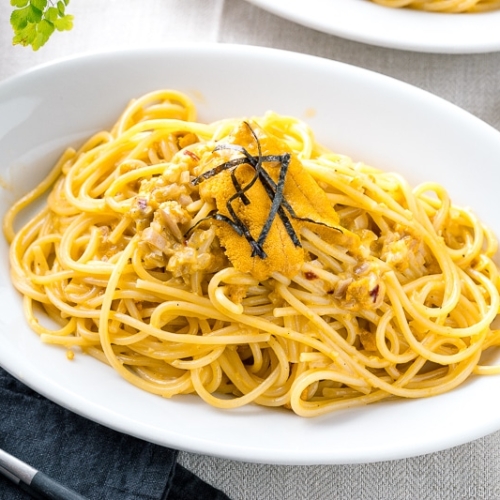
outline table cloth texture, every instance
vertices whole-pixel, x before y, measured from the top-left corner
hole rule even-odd
[[[451,449],[418,457],[368,464],[290,466],[241,462],[180,451],[179,453],[132,439],[106,429],[91,429],[82,424],[90,439],[102,442],[101,456],[110,455],[102,470],[96,463],[90,471],[91,461],[76,469],[65,469],[65,458],[72,456],[76,443],[81,443],[79,417],[52,431],[57,436],[54,450],[45,432],[46,428],[31,420],[27,450],[15,443],[22,437],[14,422],[14,415],[5,410],[4,400],[0,399],[0,447],[11,445],[34,460],[33,465],[41,467],[47,455],[56,453],[46,473],[56,474],[70,486],[77,482],[87,489],[100,484],[103,489],[92,498],[161,498],[171,477],[173,498],[211,498],[203,495],[221,495],[205,483],[223,492],[234,500],[272,500],[375,499],[392,500],[417,499],[456,500],[477,499],[500,500],[500,431]],[[11,45],[12,34],[9,26],[10,4],[5,0],[0,3],[0,81],[43,63],[87,52],[188,42],[234,43],[272,47],[310,54],[348,63],[391,76],[431,92],[461,107],[500,130],[500,52],[465,55],[428,54],[376,47],[346,40],[310,29],[278,17],[243,0],[72,0],[67,9],[75,18],[75,26],[70,33],[55,33],[47,45],[38,51]],[[18,386],[10,396],[22,400],[30,391],[17,385],[3,374],[1,391]],[[0,500],[24,498],[12,489],[6,490],[8,482],[0,482]],[[28,398],[41,405],[41,397],[30,394]],[[24,413],[22,404],[17,411]]]

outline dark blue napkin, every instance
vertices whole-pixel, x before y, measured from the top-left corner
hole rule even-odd
[[[177,463],[178,451],[149,443],[117,432],[83,418],[55,404],[27,387],[0,368],[0,448],[91,500],[229,500],[226,495],[205,482]],[[29,500],[31,497],[5,478],[0,475],[0,500]]]

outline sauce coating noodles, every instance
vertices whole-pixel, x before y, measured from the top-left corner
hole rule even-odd
[[[457,13],[462,13],[485,12],[500,9],[500,0],[370,0],[383,6],[397,8],[405,7],[432,12]]]
[[[490,328],[499,311],[500,278],[493,257],[497,250],[496,237],[468,210],[455,206],[442,186],[429,182],[412,189],[400,175],[383,172],[329,151],[317,143],[310,128],[298,119],[272,113],[246,120],[227,119],[208,124],[197,122],[194,104],[181,92],[161,90],[132,101],[112,129],[95,134],[78,150],[68,149],[43,183],[16,203],[4,217],[4,234],[9,242],[13,285],[21,292],[27,321],[43,342],[64,346],[71,356],[80,350],[110,365],[126,380],[149,392],[166,397],[194,393],[213,406],[230,409],[251,403],[291,409],[300,416],[315,416],[343,408],[368,404],[391,397],[418,398],[440,394],[456,387],[473,374],[499,373],[500,369],[479,364],[483,351],[500,343],[500,331]],[[18,231],[14,229],[16,215],[49,190],[43,209]],[[47,326],[46,316],[58,327]]]

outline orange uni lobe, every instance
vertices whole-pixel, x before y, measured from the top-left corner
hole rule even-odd
[[[216,172],[200,182],[200,198],[205,201],[215,201],[217,216],[214,221],[218,238],[233,266],[241,272],[248,272],[261,282],[276,272],[290,278],[297,274],[304,261],[304,251],[300,242],[300,233],[303,226],[318,228],[322,232],[341,234],[344,230],[338,226],[339,218],[324,192],[313,178],[303,167],[300,161],[282,141],[268,135],[257,125],[243,122],[212,153],[202,159],[200,175]],[[229,162],[237,161],[240,157],[242,163],[217,172],[218,167]],[[239,224],[247,233],[242,235],[234,227]],[[255,246],[260,244],[263,251],[261,255],[256,254]],[[281,189],[282,200],[275,199]],[[245,154],[251,157],[245,161]]]

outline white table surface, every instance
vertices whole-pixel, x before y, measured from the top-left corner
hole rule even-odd
[[[76,18],[72,32],[55,34],[45,47],[38,51],[11,45],[12,34],[9,22],[11,8],[7,0],[0,3],[0,81],[43,63],[78,54],[103,50],[157,46],[180,42],[210,42],[248,44],[278,48],[311,54],[345,62],[383,73],[425,89],[458,105],[500,130],[500,53],[465,55],[426,54],[387,49],[365,45],[318,32],[280,18],[241,0],[72,0],[67,9]],[[500,431],[473,442],[426,456],[373,464],[300,466],[280,466],[239,462],[189,453],[181,452],[180,463],[226,493],[234,500],[316,499],[381,499],[385,500],[422,499],[456,500],[477,499],[500,500]]]

